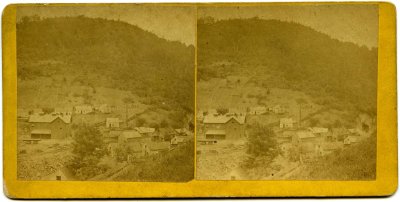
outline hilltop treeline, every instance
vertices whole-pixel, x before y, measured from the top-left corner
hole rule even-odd
[[[252,19],[236,19],[215,21],[207,19],[200,19],[198,23],[198,58],[199,68],[198,79],[207,79],[211,77],[223,77],[230,74],[241,74],[248,72],[258,76],[256,80],[269,84],[274,80],[273,85],[281,85],[285,87],[301,90],[312,94],[316,94],[320,97],[335,97],[325,102],[337,102],[346,103],[362,111],[376,113],[377,48],[371,49],[347,42],[342,42],[310,28],[297,23],[274,20],[263,20],[255,18]]]
[[[81,83],[92,86],[102,86],[130,90],[134,93],[143,96],[150,96],[155,95],[164,97],[180,105],[189,111],[193,110],[194,100],[194,47],[185,45],[179,42],[165,40],[152,33],[130,24],[124,22],[97,18],[80,17],[65,17],[51,18],[25,17],[17,23],[17,48],[18,78],[23,79],[30,79],[36,76],[44,76],[58,74],[64,75],[73,74]]]

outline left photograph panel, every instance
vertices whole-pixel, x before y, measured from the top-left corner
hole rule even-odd
[[[110,181],[188,182],[194,178],[194,105],[196,8],[192,6],[142,5],[126,5],[64,6],[18,6],[17,11],[17,128],[17,180]]]

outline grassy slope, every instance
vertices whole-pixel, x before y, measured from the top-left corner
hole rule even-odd
[[[46,90],[65,83],[93,87],[107,87],[129,91],[142,97],[160,96],[189,111],[193,110],[194,47],[184,45],[178,42],[167,41],[137,27],[123,22],[100,19],[94,19],[83,17],[61,17],[38,20],[40,21],[25,20],[17,24],[17,47],[18,75],[20,80],[41,79],[40,76],[51,77],[59,76],[61,80],[56,80],[45,83],[38,82],[37,89],[48,87]],[[57,89],[48,94],[57,94]],[[25,89],[18,88],[19,92]]]
[[[377,48],[370,50],[365,47],[360,47],[351,43],[341,42],[317,31],[299,24],[273,20],[246,19],[242,20],[223,20],[213,23],[205,23],[200,21],[198,27],[198,43],[199,79],[206,79],[213,77],[224,77],[228,75],[247,74],[259,75],[254,81],[273,87],[286,87],[303,91],[323,98],[328,102],[334,103],[340,102],[339,106],[346,105],[373,113],[376,109],[376,86]]]

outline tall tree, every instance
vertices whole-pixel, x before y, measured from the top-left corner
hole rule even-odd
[[[102,172],[102,168],[98,167],[98,164],[101,158],[105,155],[105,150],[103,141],[99,131],[94,127],[84,124],[79,126],[73,138],[73,148],[72,152],[74,157],[70,163],[70,167],[77,177],[83,180],[94,176]]]

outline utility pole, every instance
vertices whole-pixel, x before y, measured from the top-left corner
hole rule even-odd
[[[128,127],[128,108],[127,103],[125,103],[126,109],[126,114],[125,119],[127,129]]]
[[[300,102],[299,107],[299,128],[301,128],[301,108],[302,104]]]

